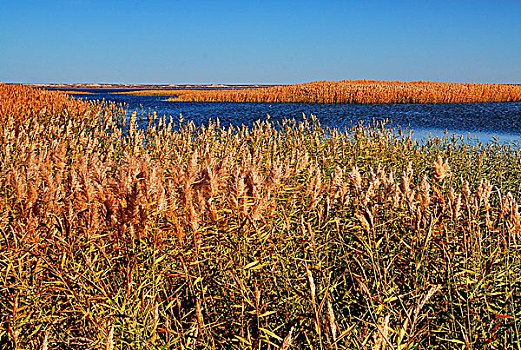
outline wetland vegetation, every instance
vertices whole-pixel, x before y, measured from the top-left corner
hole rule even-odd
[[[0,343],[14,349],[60,349],[77,348],[126,349],[171,348],[186,349],[219,348],[289,349],[294,348],[339,349],[515,348],[521,337],[521,217],[518,204],[521,185],[521,153],[517,144],[469,144],[456,137],[436,138],[421,142],[379,123],[371,126],[356,125],[345,131],[323,127],[316,118],[277,121],[261,120],[248,127],[224,127],[215,119],[198,128],[191,122],[150,114],[139,124],[137,112],[127,118],[124,109],[112,103],[75,100],[63,94],[0,83]],[[514,86],[509,99],[519,98]]]
[[[444,103],[474,103],[497,102],[521,102],[521,86],[517,85],[493,84],[474,84],[427,82],[372,81],[362,80],[360,81],[321,81],[302,84],[249,88],[193,89],[161,90],[130,91],[123,93],[145,96],[172,96],[171,101],[200,102],[238,102],[261,103],[309,103],[332,104],[421,104]]]

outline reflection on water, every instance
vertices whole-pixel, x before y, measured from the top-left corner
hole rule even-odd
[[[451,104],[406,105],[402,104],[386,105],[381,104],[361,105],[307,104],[231,103],[171,102],[166,101],[166,97],[150,97],[108,94],[104,92],[90,95],[78,95],[83,99],[104,99],[128,105],[129,110],[157,112],[161,116],[173,116],[175,120],[182,114],[185,121],[193,121],[197,126],[207,123],[209,119],[219,119],[222,126],[234,125],[238,126],[242,125],[251,126],[254,121],[265,118],[269,114],[272,120],[276,122],[285,118],[301,119],[302,115],[315,114],[323,125],[343,130],[361,121],[367,124],[377,121],[387,120],[394,126],[412,129],[414,137],[421,138],[449,134],[456,134],[483,142],[487,142],[497,138],[503,142],[516,141],[521,134],[521,102],[510,103]]]
[[[466,131],[462,130],[438,129],[424,129],[418,128],[413,130],[412,134],[413,138],[420,139],[425,139],[437,137],[441,138],[445,136],[451,136],[455,135],[466,143],[477,144],[478,142],[485,143],[491,142],[508,143],[521,143],[521,134],[506,133],[498,132]]]

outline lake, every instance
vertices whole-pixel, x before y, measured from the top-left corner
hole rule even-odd
[[[175,121],[181,114],[185,121],[192,121],[198,126],[207,123],[209,119],[219,118],[222,126],[234,125],[239,126],[243,124],[250,127],[255,120],[265,119],[267,115],[275,122],[284,118],[293,118],[300,120],[303,115],[315,114],[323,125],[342,130],[361,121],[367,124],[377,121],[388,120],[392,125],[413,130],[414,137],[443,136],[445,132],[469,137],[475,141],[486,142],[497,139],[503,142],[517,142],[521,134],[521,102],[495,103],[439,104],[379,104],[357,105],[321,104],[228,103],[174,102],[166,101],[167,97],[150,97],[110,94],[119,90],[99,90],[90,95],[78,95],[74,97],[90,100],[104,99],[127,105],[130,110],[157,112],[159,116],[173,116]]]

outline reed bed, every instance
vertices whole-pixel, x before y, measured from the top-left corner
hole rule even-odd
[[[324,129],[314,117],[272,124],[268,119],[250,126],[222,128],[217,119],[198,129],[193,123],[133,113],[127,121],[121,108],[112,104],[77,101],[63,95],[17,86],[0,85],[0,344],[12,349],[168,349],[244,348],[261,349],[418,349],[437,348],[494,349],[519,348],[521,327],[521,217],[517,200],[521,184],[521,153],[517,145],[473,145],[454,137],[418,142],[383,124],[368,126],[358,125],[346,131]]]
[[[52,90],[58,93],[64,94],[81,95],[88,95],[93,93],[91,92],[83,91],[73,90]]]
[[[521,102],[521,85],[443,83],[418,81],[418,82],[364,81],[342,81],[334,82],[322,81],[303,84],[289,85],[255,89],[227,90],[196,90],[171,93],[175,96],[171,101],[206,102],[220,102],[309,103],[351,104],[404,104],[450,103],[497,102]]]

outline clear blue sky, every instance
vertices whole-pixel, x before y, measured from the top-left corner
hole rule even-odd
[[[0,0],[0,81],[13,82],[201,83],[298,83],[318,80],[371,79],[381,80],[521,83],[521,0],[415,0],[407,1],[347,0],[343,1],[271,0],[256,1],[178,0],[167,1],[141,0]]]

